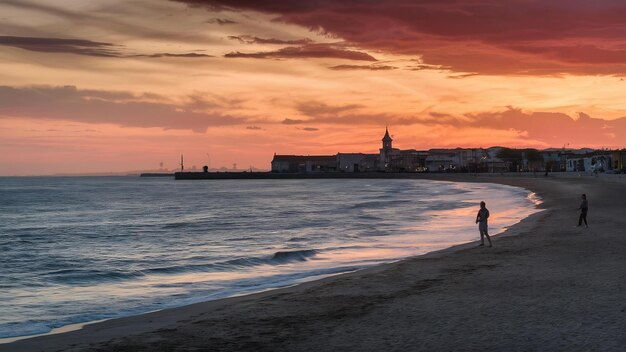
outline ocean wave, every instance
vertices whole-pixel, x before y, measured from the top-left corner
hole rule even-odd
[[[279,264],[297,261],[305,261],[309,258],[315,256],[318,252],[317,250],[310,249],[306,250],[286,251],[281,251],[274,253],[273,257],[272,257],[271,261]]]
[[[155,268],[144,270],[145,273],[160,274],[171,274],[189,272],[199,272],[226,271],[235,270],[263,265],[278,265],[296,262],[301,262],[306,261],[310,258],[315,256],[319,251],[314,249],[304,249],[306,250],[283,251],[274,252],[271,256],[253,257],[242,257],[214,263],[191,265],[185,265]]]
[[[125,271],[103,270],[77,269],[62,269],[64,270],[59,270],[48,272],[43,275],[49,279],[49,280],[57,283],[77,285],[84,284],[90,284],[94,282],[106,282],[137,278],[146,275],[139,271]]]
[[[130,271],[110,270],[66,269],[51,271],[44,274],[49,280],[57,283],[77,285],[84,284],[89,284],[95,282],[105,282],[127,280],[149,275],[167,275],[180,274],[192,272],[205,272],[232,271],[264,265],[281,265],[296,262],[304,262],[317,255],[319,251],[314,249],[303,249],[305,250],[283,251],[278,251],[269,256],[257,257],[245,257],[232,259],[219,262],[202,264],[184,264]]]

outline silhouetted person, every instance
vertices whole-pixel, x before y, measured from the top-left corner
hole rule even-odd
[[[579,218],[579,222],[577,226],[579,227],[582,226],[582,222],[584,221],[586,227],[588,227],[587,221],[588,203],[587,199],[586,194],[582,194],[581,198],[582,200],[580,205],[579,208],[581,211]]]
[[[489,247],[492,247],[492,242],[488,233],[488,225],[489,211],[486,207],[485,201],[481,201],[480,205],[480,209],[477,214],[476,221],[479,225],[479,230],[481,238],[481,244],[478,246],[484,246],[484,237],[486,237],[489,243]]]

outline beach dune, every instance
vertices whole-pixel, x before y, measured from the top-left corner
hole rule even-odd
[[[453,181],[494,182],[527,188],[542,197],[544,211],[533,215],[494,239],[494,248],[478,247],[473,243],[356,272],[262,293],[203,303],[90,325],[81,330],[23,340],[0,346],[1,351],[369,351],[623,351],[626,347],[626,180],[618,177],[564,177],[468,176],[433,176]],[[580,193],[587,193],[589,200],[589,228],[576,227]]]

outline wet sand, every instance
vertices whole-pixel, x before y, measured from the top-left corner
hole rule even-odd
[[[90,325],[81,330],[18,341],[0,346],[1,351],[343,351],[623,351],[626,345],[626,179],[615,175],[596,177],[553,176],[549,177],[430,175],[430,178],[455,181],[491,182],[523,187],[535,192],[544,199],[544,211],[533,215],[494,239],[494,248],[478,247],[473,243],[360,271],[257,294],[203,303]],[[589,228],[577,228],[579,197],[584,191],[589,197]]]

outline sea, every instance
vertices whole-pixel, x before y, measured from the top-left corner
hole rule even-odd
[[[177,181],[167,178],[111,177],[2,177],[0,184],[0,339],[46,333],[64,326],[132,315],[199,302],[272,289],[394,261],[480,239],[475,219],[479,201],[485,201],[491,213],[490,232],[496,234],[538,210],[536,206],[540,200],[528,190],[504,185],[400,179],[316,180],[231,180]]]

